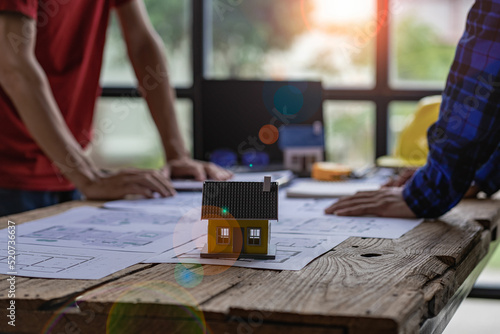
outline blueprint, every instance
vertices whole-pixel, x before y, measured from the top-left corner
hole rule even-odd
[[[200,221],[199,209],[188,211],[184,215],[163,213],[150,213],[139,211],[128,211],[108,210],[91,207],[79,207],[54,216],[26,223],[16,226],[15,253],[15,268],[6,265],[13,259],[0,256],[0,273],[5,274],[32,277],[78,279],[97,279],[142,261],[154,255],[184,244],[206,233],[206,224]],[[7,229],[0,230],[0,240],[7,240]],[[6,245],[1,245],[2,254],[7,254]]]
[[[327,252],[348,238],[347,236],[330,236],[308,235],[286,234],[272,235],[271,244],[276,245],[276,259],[272,260],[238,259],[212,259],[200,258],[200,253],[204,246],[206,241],[206,235],[202,236],[197,239],[168,251],[145,260],[143,263],[188,263],[232,266],[261,269],[282,270],[300,270],[316,258]]]
[[[174,224],[178,222],[182,214],[177,212],[153,213],[147,213],[139,210],[135,211],[102,210],[100,210],[92,214],[87,216],[79,220],[75,221],[75,224],[107,225],[112,226],[134,225],[138,224],[161,225]],[[162,227],[157,226],[155,227],[163,229]]]
[[[126,249],[135,246],[146,246],[172,233],[157,231],[146,231],[142,230],[137,232],[128,232],[112,231],[95,228],[83,228],[67,227],[60,225],[55,225],[50,227],[21,235],[21,237],[27,239],[31,238],[41,242],[45,242],[56,243],[60,241],[75,241],[87,246],[95,246],[101,248],[98,246]]]
[[[402,236],[420,224],[424,219],[406,219],[394,218],[368,217],[344,217],[324,214],[324,209],[336,201],[329,199],[302,199],[284,198],[280,195],[279,220],[273,223],[273,232],[280,233],[310,234],[327,235],[345,235],[357,237],[382,238],[394,239]]]
[[[185,216],[177,215],[159,214],[155,213],[150,216],[144,212],[135,212],[115,211],[88,207],[81,207],[69,210],[61,214],[19,225],[16,232],[16,243],[21,244],[42,245],[72,248],[112,250],[119,250],[129,252],[136,252],[159,253],[173,247],[174,241],[181,243],[186,242],[205,232],[198,212],[187,212]],[[0,233],[0,238],[7,238],[7,231],[3,229]]]
[[[304,181],[295,182],[291,187],[286,190],[288,198],[335,198],[354,195],[356,193],[360,191],[371,191],[380,189],[381,184],[375,183],[370,183],[355,181],[331,182],[323,181],[310,180]]]
[[[4,274],[20,276],[46,278],[71,279],[99,279],[118,271],[140,262],[151,255],[148,253],[129,253],[113,251],[105,251],[88,249],[68,248],[62,248],[49,246],[31,245],[22,244],[17,247],[15,258],[16,262],[15,267],[11,268],[8,264],[7,251],[7,245],[0,246],[0,254],[5,254],[5,256],[0,256],[0,273]]]
[[[402,219],[388,218],[364,217],[343,217],[331,215],[324,215],[319,217],[313,217],[308,219],[298,220],[294,217],[285,217],[273,224],[273,232],[278,233],[314,234],[323,235],[343,235],[357,237],[382,238],[394,239],[400,237],[411,230],[424,220],[418,219]]]

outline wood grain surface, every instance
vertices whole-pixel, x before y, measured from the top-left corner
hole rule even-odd
[[[273,271],[231,267],[184,265],[201,278],[201,283],[193,287],[182,287],[175,272],[182,264],[138,264],[99,280],[68,280],[17,278],[18,327],[8,328],[5,319],[0,324],[0,332],[33,333],[44,331],[55,333],[131,333],[282,333],[417,333],[423,328],[430,333],[441,332],[456,308],[449,307],[460,303],[470,289],[488,254],[492,253],[499,242],[490,243],[496,238],[500,209],[500,200],[466,200],[441,219],[426,221],[399,239],[350,238],[300,271]],[[100,206],[100,202],[72,202],[8,217],[17,224],[63,212],[70,208],[83,205]],[[6,275],[0,275],[0,308],[8,304]],[[7,219],[2,217],[0,227],[5,228]]]

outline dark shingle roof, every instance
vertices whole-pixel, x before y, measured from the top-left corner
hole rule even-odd
[[[251,219],[274,220],[278,220],[278,184],[275,182],[271,182],[271,188],[269,192],[263,192],[263,182],[236,182],[206,181],[203,186],[202,213],[202,219],[224,218],[225,216],[237,219]]]

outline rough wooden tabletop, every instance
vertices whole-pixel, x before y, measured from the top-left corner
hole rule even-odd
[[[284,331],[292,333],[417,333],[423,328],[428,332],[439,332],[441,327],[432,321],[454,310],[448,307],[460,291],[470,289],[487,256],[497,246],[496,233],[500,210],[500,200],[466,200],[440,220],[424,222],[401,238],[393,240],[352,237],[299,271],[273,271],[231,267],[187,265],[202,281],[194,287],[186,287],[179,283],[179,264],[138,264],[99,280],[68,280],[17,278],[16,287],[17,327],[8,326],[5,319],[0,322],[0,332],[29,333],[103,333],[107,330],[111,333],[203,333],[274,333]],[[59,213],[76,206],[87,205],[100,206],[100,202],[72,202],[8,217],[17,224]],[[8,288],[7,276],[0,275],[0,306],[4,311],[9,301],[6,292]],[[6,228],[7,217],[3,217],[0,227]]]

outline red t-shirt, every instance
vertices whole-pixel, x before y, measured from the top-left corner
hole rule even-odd
[[[37,21],[36,57],[47,75],[54,96],[64,118],[77,141],[84,147],[90,142],[92,119],[96,98],[100,93],[99,80],[108,21],[111,7],[121,5],[130,0],[0,0],[0,11],[17,12]],[[61,175],[60,171],[42,151],[29,133],[12,103],[0,86],[0,188],[60,191],[75,189],[73,185]],[[67,168],[71,167],[70,161]]]

